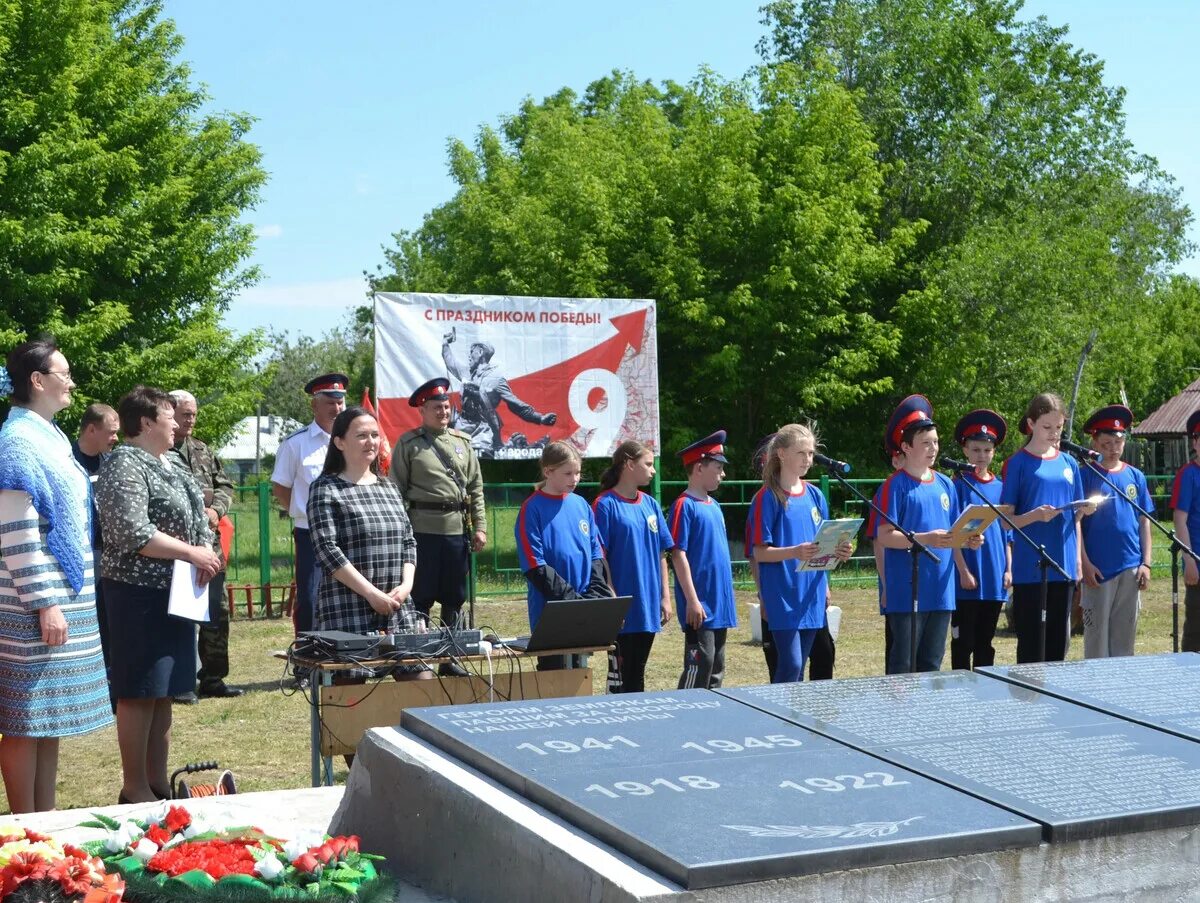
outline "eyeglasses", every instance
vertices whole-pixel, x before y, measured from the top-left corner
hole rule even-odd
[[[60,371],[46,370],[44,371],[39,371],[45,374],[58,376],[66,382],[74,382],[72,375],[70,370]]]

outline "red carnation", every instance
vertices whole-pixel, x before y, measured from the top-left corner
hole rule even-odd
[[[184,808],[177,806],[170,806],[165,821],[165,827],[172,834],[178,833],[186,828],[190,825],[192,820],[189,812]]]
[[[0,885],[0,898],[7,896],[23,882],[29,880],[39,880],[46,877],[48,863],[41,855],[21,850],[13,855],[0,874],[2,881]]]
[[[360,848],[360,838],[356,835],[351,835],[345,838],[346,842],[346,849],[351,852],[358,852]]]
[[[92,870],[87,861],[72,857],[55,862],[48,870],[47,877],[58,882],[64,894],[68,896],[85,893],[92,887]]]
[[[40,842],[49,841],[52,839],[50,835],[40,833],[29,828],[25,828],[26,839],[32,842]]]
[[[144,836],[162,848],[171,838],[172,834],[159,825],[155,824],[151,824],[147,829]]]

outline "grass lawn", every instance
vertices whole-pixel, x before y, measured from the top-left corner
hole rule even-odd
[[[281,619],[246,619],[243,606],[232,626],[230,683],[247,688],[247,695],[234,700],[203,700],[196,706],[176,706],[171,755],[172,768],[198,760],[215,759],[235,773],[240,790],[249,791],[304,787],[309,784],[308,705],[300,694],[285,695],[279,687],[283,664],[270,656],[270,651],[284,648],[291,639],[290,623]],[[60,809],[115,804],[120,784],[120,766],[114,727],[84,737],[62,741],[57,795]],[[835,602],[844,609],[836,668],[838,678],[882,674],[883,632],[873,587],[851,589],[835,588]],[[1137,654],[1170,652],[1171,614],[1169,576],[1159,570],[1145,599],[1138,635]],[[767,681],[761,649],[751,642],[745,603],[753,599],[749,593],[739,593],[739,613],[743,625],[728,635],[726,686],[749,685]],[[653,690],[674,689],[682,663],[682,633],[674,624],[656,642],[648,667],[647,688]],[[476,622],[506,636],[524,632],[526,617],[523,598],[505,601],[487,599],[476,606]],[[1015,637],[1006,633],[997,638],[998,663],[1015,662]],[[593,658],[594,692],[604,693],[604,663]],[[1069,657],[1082,656],[1082,638],[1074,637]],[[335,778],[344,781],[345,771],[339,760]]]

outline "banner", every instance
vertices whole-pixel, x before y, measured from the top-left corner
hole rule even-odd
[[[568,440],[586,457],[609,457],[622,440],[637,439],[660,454],[655,305],[652,300],[551,298],[403,293],[375,294],[376,384],[383,429],[394,439],[420,424],[419,411],[406,403],[414,389],[437,376],[451,379],[453,427],[468,433],[479,457],[499,459],[539,458],[543,446],[553,440]]]

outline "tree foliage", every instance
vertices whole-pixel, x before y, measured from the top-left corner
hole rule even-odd
[[[286,332],[272,332],[267,341],[272,350],[266,369],[268,379],[263,394],[263,412],[286,418],[298,425],[312,420],[311,406],[302,388],[313,378],[328,372],[342,372],[350,378],[348,405],[360,403],[363,390],[374,388],[374,339],[371,307],[355,309],[348,323],[334,328],[318,339],[302,335],[293,341]]]
[[[566,89],[540,103],[528,101],[496,131],[484,127],[473,148],[455,140],[450,146],[450,168],[460,190],[414,233],[400,233],[376,284],[379,289],[592,297],[649,297],[658,300],[660,393],[665,447],[672,448],[717,426],[727,426],[747,455],[760,433],[804,414],[829,416],[892,389],[887,370],[901,340],[897,328],[875,316],[872,286],[890,273],[917,234],[918,228],[896,221],[882,238],[879,220],[884,169],[850,95],[823,72],[782,66],[762,70],[757,83],[727,82],[705,71],[692,84],[656,87],[619,72],[593,83],[581,99]]]
[[[137,382],[193,391],[205,407],[197,432],[214,439],[255,406],[259,380],[245,366],[262,345],[258,336],[235,337],[219,323],[231,296],[257,279],[257,272],[243,265],[252,248],[253,232],[239,217],[255,203],[264,178],[258,149],[244,140],[251,121],[246,116],[201,114],[204,92],[190,85],[188,68],[177,60],[183,43],[156,0],[0,0],[0,298],[0,342],[5,346],[45,331],[57,335],[79,384],[74,412],[93,399],[112,403]]]
[[[1124,134],[1123,89],[1105,84],[1102,61],[1068,42],[1066,29],[1020,18],[1022,3],[1009,0],[778,0],[764,8],[768,33],[760,48],[767,60],[833,66],[871,128],[886,175],[883,222],[919,220],[930,224],[911,254],[876,298],[880,318],[889,310],[905,336],[894,379],[904,391],[922,391],[954,414],[985,404],[1015,417],[1031,394],[1048,388],[1068,395],[1080,351],[1093,328],[1100,334],[1081,389],[1079,408],[1117,401],[1123,389],[1142,417],[1190,380],[1178,363],[1200,351],[1200,341],[1174,317],[1194,303],[1196,284],[1172,271],[1189,249],[1184,234],[1190,216],[1173,181],[1153,159],[1137,153]]]

